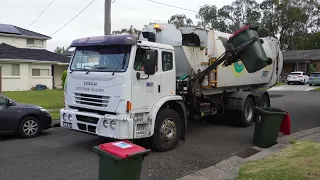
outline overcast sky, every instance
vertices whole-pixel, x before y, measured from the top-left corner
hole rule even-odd
[[[172,14],[184,14],[191,19],[196,20],[195,17],[196,13],[188,11],[161,5],[145,0],[116,0],[112,5],[112,30],[124,28],[129,28],[131,24],[137,29],[142,29],[144,25],[154,21],[166,22]],[[95,0],[95,2],[73,21],[59,32],[52,36],[52,40],[48,41],[48,50],[52,51],[58,46],[63,46],[68,47],[73,39],[90,36],[103,35],[104,19],[104,0]],[[53,3],[29,29],[49,36],[70,20],[84,8],[92,0],[55,0]],[[32,22],[46,7],[52,0],[0,0],[0,23],[5,24],[12,24],[26,29]],[[154,0],[156,1],[193,10],[198,11],[199,7],[206,4],[214,4],[219,8],[230,3],[234,0]],[[261,2],[261,0],[257,0],[257,2]]]

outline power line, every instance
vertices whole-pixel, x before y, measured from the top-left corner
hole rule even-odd
[[[85,10],[96,0],[92,0],[88,5],[84,7],[81,11],[70,20],[68,22],[58,29],[53,33],[49,36],[51,36],[55,35],[57,33],[70,23],[77,17]],[[30,47],[34,47],[39,44],[43,42],[44,41],[40,41],[40,42]]]
[[[188,11],[198,13],[198,11],[188,9],[180,7],[167,4],[155,1],[151,0],[147,0],[150,2],[151,2],[163,5],[170,7],[176,8]]]
[[[38,19],[51,5],[55,0],[52,0],[47,6],[35,19],[27,28],[28,30]],[[11,45],[15,42],[17,38],[16,38],[11,42],[10,46]]]

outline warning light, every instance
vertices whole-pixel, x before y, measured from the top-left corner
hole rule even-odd
[[[160,29],[160,25],[159,24],[155,24],[154,27],[156,29]]]

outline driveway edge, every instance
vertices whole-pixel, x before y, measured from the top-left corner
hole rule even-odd
[[[320,127],[313,128],[294,133],[288,136],[279,137],[277,141],[279,143],[269,148],[262,148],[255,146],[253,148],[260,151],[260,152],[249,157],[244,159],[237,156],[233,156],[215,165],[184,177],[177,179],[178,180],[209,180],[213,179],[218,180],[232,180],[236,178],[241,165],[249,161],[259,160],[278,152],[285,148],[289,147],[291,144],[289,143],[290,141],[300,139],[307,136],[320,132]]]

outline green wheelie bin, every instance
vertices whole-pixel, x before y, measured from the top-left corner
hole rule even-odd
[[[240,59],[249,73],[252,73],[257,71],[272,63],[272,60],[269,59],[266,54],[264,50],[262,45],[263,41],[259,38],[257,31],[252,26],[248,25],[247,25],[233,34],[229,39],[229,41],[233,46],[236,49],[241,46],[249,42],[253,42],[242,51],[241,51],[239,55],[239,59]]]
[[[256,107],[256,118],[253,142],[256,146],[263,148],[267,148],[272,146],[276,144],[277,142],[278,133],[279,133],[282,122],[287,112],[281,109],[268,107]]]
[[[94,146],[93,150],[99,154],[99,180],[140,180],[142,165],[144,157],[148,155],[150,151],[143,148],[128,141],[118,141],[99,145],[100,146]]]

